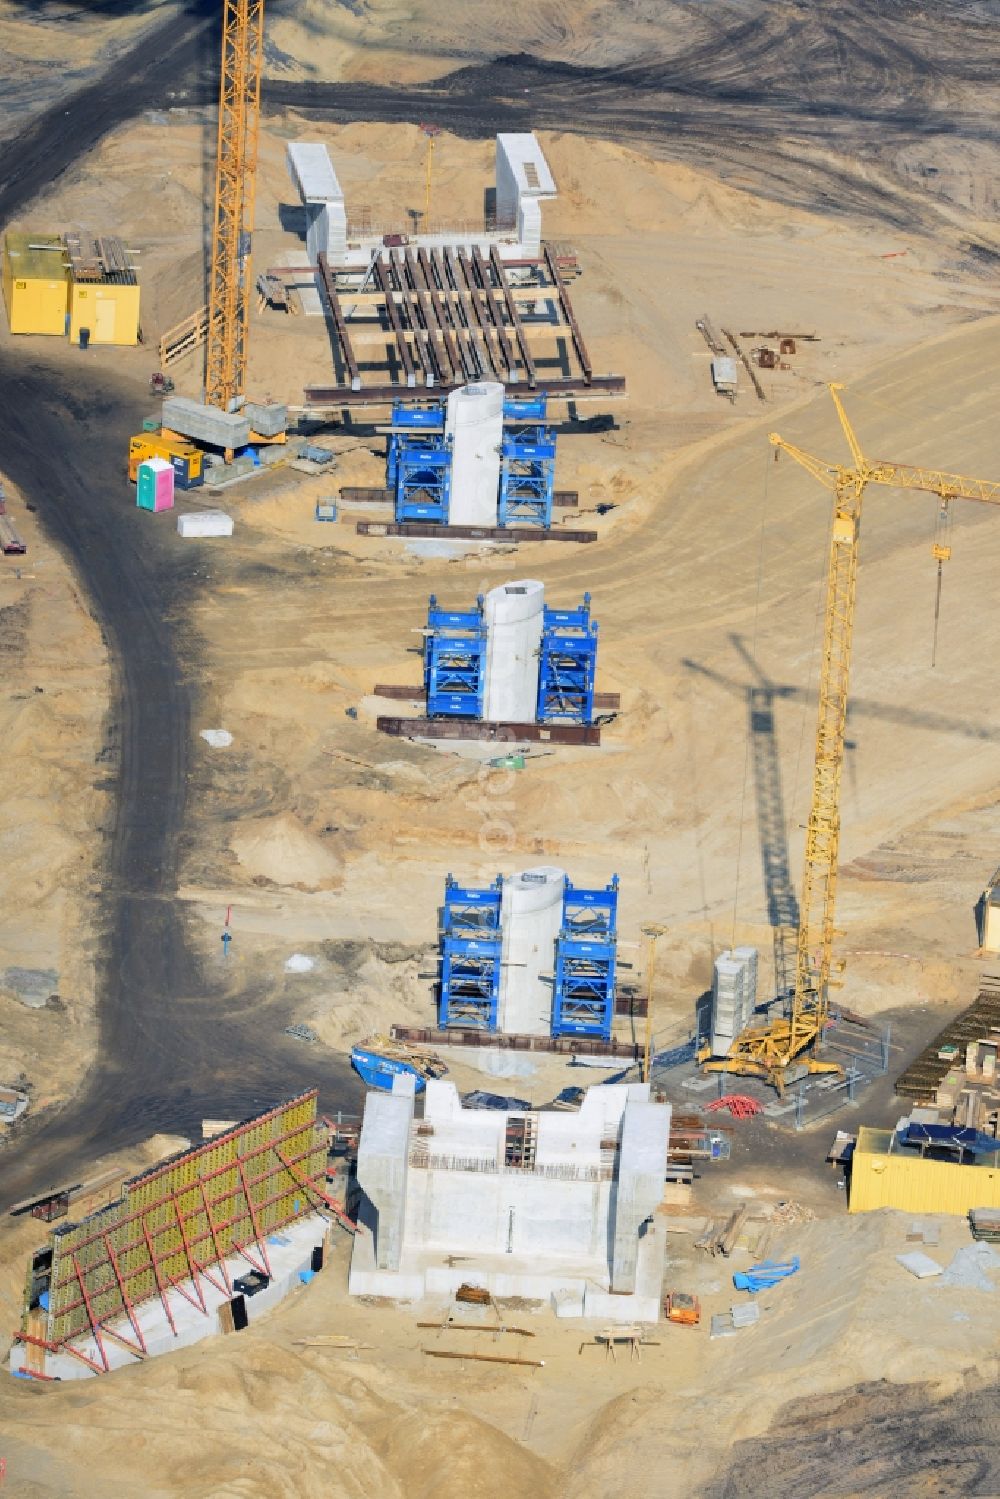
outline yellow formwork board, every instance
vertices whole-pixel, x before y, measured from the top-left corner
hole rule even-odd
[[[236,1245],[249,1243],[315,1207],[312,1197],[294,1178],[323,1177],[326,1143],[316,1124],[316,1094],[312,1092],[124,1184],[121,1199],[81,1221],[54,1229],[47,1337],[54,1343],[90,1330],[90,1313],[99,1321],[125,1312],[121,1281],[133,1306],[154,1297],[172,1281],[190,1281],[193,1261],[203,1268],[232,1253]],[[293,1176],[282,1158],[295,1163]],[[88,1314],[80,1278],[91,1306]]]
[[[1000,1169],[928,1159],[907,1153],[893,1153],[887,1149],[891,1132],[861,1127],[852,1157],[849,1210],[854,1213],[890,1208],[916,1214],[937,1213],[964,1216],[974,1207],[1000,1208]]]

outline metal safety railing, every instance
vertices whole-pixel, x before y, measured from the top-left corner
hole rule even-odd
[[[409,1163],[413,1168],[489,1174],[528,1176],[553,1180],[595,1183],[613,1180],[613,1167],[610,1163],[593,1166],[581,1166],[559,1163],[543,1163],[526,1166],[509,1165],[492,1158],[431,1154],[418,1149],[410,1154]]]

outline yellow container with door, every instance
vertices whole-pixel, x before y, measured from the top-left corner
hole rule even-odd
[[[31,233],[9,232],[5,237],[3,256],[3,291],[10,330],[13,334],[65,335],[68,306],[69,284],[65,246],[61,236]]]
[[[90,344],[134,345],[138,343],[140,290],[138,284],[123,284],[90,280],[86,281],[73,281],[69,284],[70,340],[78,342],[81,327],[88,328]]]
[[[853,1213],[892,1208],[915,1214],[936,1213],[964,1216],[975,1207],[1000,1207],[1000,1168],[994,1164],[984,1165],[961,1164],[924,1157],[892,1147],[894,1131],[860,1127],[851,1161],[849,1210]]]

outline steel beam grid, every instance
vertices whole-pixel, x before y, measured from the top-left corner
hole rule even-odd
[[[218,120],[216,189],[211,262],[205,393],[207,403],[226,411],[245,392],[251,283],[250,266],[263,44],[264,0],[224,0],[222,57]]]
[[[499,931],[492,937],[461,937],[445,934],[442,940],[439,1021],[440,1027],[460,1026],[492,1031],[497,1029],[502,942]]]
[[[171,1287],[186,1295],[182,1282],[191,1280],[200,1296],[199,1273],[217,1285],[206,1267],[250,1241],[297,1216],[302,1209],[296,1193],[285,1187],[273,1192],[269,1186],[285,1169],[274,1161],[275,1146],[283,1144],[311,1180],[321,1178],[324,1168],[322,1140],[317,1140],[315,1122],[316,1095],[314,1091],[126,1183],[121,1200],[78,1224],[63,1225],[52,1233],[53,1256],[49,1286],[48,1335],[56,1344],[87,1330],[90,1311],[102,1326],[110,1316],[131,1315],[131,1308]],[[74,1295],[77,1265],[86,1282]]]

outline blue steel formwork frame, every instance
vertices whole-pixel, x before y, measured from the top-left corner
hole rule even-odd
[[[480,598],[474,611],[448,611],[437,608],[437,598],[432,594],[429,603],[424,649],[424,678],[428,718],[457,717],[481,719],[483,713],[487,635]]]
[[[452,1026],[490,1031],[497,1030],[498,1017],[502,940],[500,925],[502,890],[502,877],[497,876],[490,886],[483,888],[462,887],[448,874],[446,882],[441,945],[441,968],[438,1021],[441,1028]]]
[[[587,889],[573,886],[567,879],[564,897],[562,929],[556,944],[556,964],[552,1020],[552,1036],[577,1035],[610,1038],[614,1012],[616,965],[617,915],[619,881],[616,874],[604,889]]]
[[[387,451],[386,486],[393,492],[396,521],[427,520],[447,525],[450,504],[451,448],[445,435],[446,409],[444,402],[415,409],[397,401],[393,408]],[[547,416],[547,398],[544,394],[504,399],[504,431],[498,514],[498,527],[520,524],[551,528],[554,487],[556,442],[553,434],[544,426]]]
[[[573,610],[544,609],[543,631],[540,651],[538,693],[536,717],[539,722],[565,721],[586,724],[593,723],[598,625],[590,618],[590,593],[585,593],[581,608]]]
[[[498,510],[498,527],[504,528],[510,525],[530,525],[545,529],[551,529],[555,474],[556,440],[551,431],[540,429],[526,438],[506,433],[502,439],[500,490]]]

